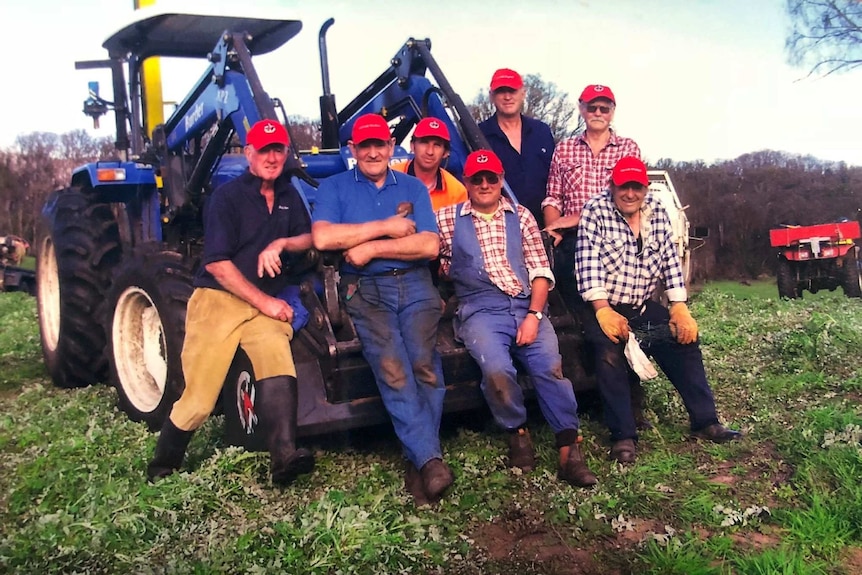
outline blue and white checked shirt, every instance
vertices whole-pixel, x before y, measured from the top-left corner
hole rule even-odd
[[[687,301],[687,295],[679,256],[672,240],[673,232],[669,216],[658,200],[648,192],[641,210],[640,227],[643,248],[638,254],[637,239],[630,227],[613,203],[611,191],[607,190],[585,203],[580,219],[575,264],[579,291],[585,301],[606,300],[613,305],[623,304],[641,307],[650,297],[663,280],[669,301]]]

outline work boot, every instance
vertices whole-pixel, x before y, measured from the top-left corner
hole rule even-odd
[[[453,484],[454,480],[453,474],[447,464],[438,458],[434,458],[425,463],[421,468],[420,473],[425,494],[432,503],[436,503],[444,494],[447,489]]]
[[[535,466],[535,453],[531,438],[528,430],[522,427],[508,434],[508,450],[509,467],[516,467],[525,472],[531,472]]]
[[[418,507],[429,505],[430,501],[424,490],[424,486],[420,472],[411,461],[406,460],[405,465],[405,489],[413,497],[415,506]]]
[[[586,463],[585,458],[581,449],[581,439],[570,445],[560,448],[560,454],[561,464],[558,470],[558,478],[559,478],[576,487],[593,487],[597,482],[597,477],[589,468]]]
[[[737,431],[729,429],[719,423],[715,423],[693,432],[692,435],[697,438],[706,440],[717,443],[723,443],[740,439],[743,437],[743,434]]]
[[[160,478],[170,475],[181,466],[187,447],[194,432],[182,430],[176,427],[168,416],[164,423],[158,439],[153,458],[148,465],[146,470],[148,481],[152,482]]]
[[[271,458],[271,473],[273,484],[288,485],[300,475],[309,473],[313,470],[315,462],[313,454],[305,448],[297,449],[295,444],[298,397],[297,381],[294,376],[276,376],[256,382],[257,392],[255,407],[259,419],[258,424],[260,430],[266,433],[266,442]]]
[[[614,442],[610,451],[610,458],[622,463],[633,463],[636,459],[636,447],[634,439],[628,438]]]

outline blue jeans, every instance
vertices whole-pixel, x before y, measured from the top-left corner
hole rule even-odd
[[[526,317],[530,302],[529,298],[511,298],[501,293],[501,297],[487,298],[487,303],[483,305],[484,296],[478,296],[476,303],[481,310],[471,315],[458,325],[457,334],[481,369],[483,375],[481,387],[489,407],[497,423],[508,430],[523,426],[527,419],[522,388],[518,383],[513,357],[521,363],[533,382],[541,411],[555,434],[565,430],[577,430],[579,426],[576,401],[571,382],[563,376],[557,336],[548,318],[540,320],[537,339],[531,345],[521,346],[516,345],[517,328]]]
[[[363,349],[363,354],[372,369],[382,399],[407,457],[419,469],[431,459],[442,458],[439,434],[445,391],[441,359],[436,349],[437,330],[441,312],[441,302],[438,289],[433,285],[428,266],[419,266],[403,275],[393,276],[368,276],[344,275],[341,280],[340,293],[354,324]]]
[[[614,306],[615,310],[627,317],[630,326],[636,333],[640,331],[662,331],[669,336],[641,342],[641,347],[648,356],[654,357],[659,366],[679,393],[688,413],[692,430],[697,430],[718,422],[714,398],[706,376],[698,341],[687,345],[680,344],[670,336],[667,327],[669,316],[667,308],[649,299],[643,312],[623,309],[619,306]],[[605,421],[609,429],[612,442],[629,438],[637,439],[636,427],[632,411],[629,378],[633,374],[624,355],[625,341],[615,345],[602,331],[593,314],[584,314],[585,337],[594,345],[597,382],[603,405]]]

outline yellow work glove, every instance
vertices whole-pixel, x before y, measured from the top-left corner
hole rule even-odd
[[[628,322],[625,317],[615,311],[610,307],[602,307],[596,311],[596,318],[602,330],[609,339],[615,343],[620,343],[621,340],[628,338],[629,330]]]
[[[698,333],[698,328],[696,322],[691,315],[686,304],[682,302],[671,303],[669,327],[671,332],[680,344],[690,344],[696,341]]]

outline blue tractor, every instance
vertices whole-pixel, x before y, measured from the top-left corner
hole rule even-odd
[[[83,110],[95,119],[111,110],[115,114],[117,160],[87,164],[74,171],[69,187],[51,193],[43,208],[45,234],[40,238],[37,271],[39,318],[44,359],[55,385],[66,388],[108,382],[117,388],[120,408],[133,419],[158,429],[184,387],[180,358],[184,335],[185,311],[203,242],[202,209],[212,189],[246,169],[242,149],[249,127],[262,118],[275,119],[292,130],[280,101],[266,93],[251,59],[279,48],[302,30],[300,21],[168,12],[147,9],[135,12],[136,19],[104,41],[109,59],[76,63],[79,69],[108,68],[112,71],[113,99],[105,101],[94,85]],[[488,146],[471,115],[430,54],[430,40],[409,39],[391,60],[387,69],[339,112],[329,88],[325,35],[333,20],[327,21],[319,33],[324,96],[320,97],[322,146],[309,152],[290,147],[286,168],[312,211],[317,182],[353,166],[347,144],[354,119],[368,112],[380,113],[389,121],[396,142],[403,144],[420,118],[431,115],[445,122],[453,139],[449,170],[459,174],[467,153]],[[388,421],[354,328],[337,295],[337,255],[311,251],[289,270],[301,277],[301,297],[311,316],[308,325],[297,333],[293,347],[300,385],[299,435],[312,435]],[[166,122],[147,127],[146,60],[155,57],[197,58],[206,64],[203,74]],[[452,333],[451,319],[443,319],[437,336],[448,388],[446,410],[453,411],[482,406],[478,368]],[[226,381],[219,408],[226,413],[229,442],[255,448],[257,434],[243,417],[245,404],[253,394],[255,378],[249,358],[239,349]],[[580,360],[581,333],[560,300],[552,300],[550,314],[558,330],[567,373],[575,382],[586,382]],[[402,144],[395,155],[409,157]]]

